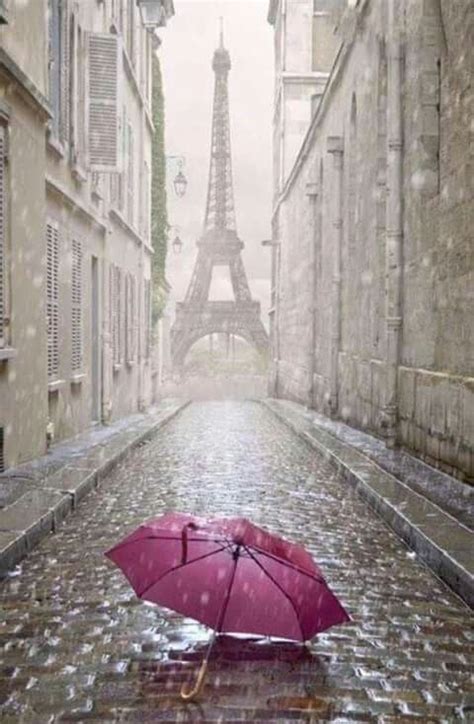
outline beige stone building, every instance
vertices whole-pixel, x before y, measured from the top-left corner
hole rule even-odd
[[[151,259],[150,222],[151,148],[153,129],[151,117],[151,62],[155,38],[144,26],[136,0],[0,0],[0,467],[5,469],[45,452],[48,437],[56,441],[75,435],[94,423],[110,421],[145,408],[151,400],[150,309]],[[162,24],[173,11],[172,3],[162,0]]]
[[[390,445],[400,444],[435,465],[466,479],[472,476],[474,427],[474,169],[473,165],[474,69],[474,6],[470,0],[359,0],[342,9],[339,3],[322,3],[337,10],[318,32],[319,2],[315,0],[312,17],[308,3],[298,0],[271,1],[269,19],[275,28],[277,90],[275,108],[275,200],[273,221],[272,328],[273,361],[271,387],[273,394],[291,398],[385,438]],[[303,36],[288,20],[299,13],[308,38],[312,26],[314,47],[328,48],[325,62],[332,62],[324,93],[312,110],[296,154],[285,151],[291,169],[281,161],[282,148],[291,148],[296,141],[293,115],[285,126],[281,119],[280,89],[286,78],[280,48]],[[300,47],[301,58],[308,52]]]

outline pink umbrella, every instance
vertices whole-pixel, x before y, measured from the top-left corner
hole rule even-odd
[[[206,672],[209,653],[217,633],[244,633],[278,637],[298,641],[309,641],[316,633],[351,619],[330,589],[309,553],[301,546],[278,537],[254,525],[245,518],[204,519],[185,514],[171,513],[145,523],[104,554],[121,568],[139,598],[156,603],[197,620],[213,629],[214,633],[195,688],[190,692],[181,691],[183,698],[191,698],[199,692]]]

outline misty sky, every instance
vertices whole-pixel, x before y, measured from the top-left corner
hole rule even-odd
[[[183,199],[176,199],[170,183],[168,189],[170,223],[178,226],[184,246],[181,256],[168,253],[168,278],[173,287],[172,298],[178,301],[183,298],[191,275],[197,250],[195,244],[202,231],[208,182],[214,76],[211,65],[213,53],[219,42],[219,16],[224,16],[224,39],[231,56],[232,68],[229,78],[229,86],[234,187],[238,235],[245,244],[244,260],[253,296],[262,302],[263,320],[267,325],[269,286],[270,251],[262,247],[260,242],[271,234],[272,161],[273,55],[273,30],[267,22],[268,0],[175,0],[176,14],[160,33],[163,42],[159,52],[163,68],[166,122],[166,154],[183,154],[186,158],[185,173],[189,182],[187,194]],[[219,268],[219,280],[213,280],[211,298],[231,298],[229,281]],[[169,183],[176,172],[176,167],[170,166]]]

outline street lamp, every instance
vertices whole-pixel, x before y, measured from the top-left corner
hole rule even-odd
[[[166,22],[166,13],[161,0],[136,0],[138,6],[141,14],[142,23],[145,28],[152,30],[158,27],[164,26]]]
[[[174,229],[175,235],[171,245],[174,253],[178,255],[182,252],[183,244],[179,235],[180,229],[178,226],[170,226],[169,229],[170,237]]]
[[[180,254],[182,250],[183,244],[178,234],[174,239],[172,244],[173,250],[176,255]]]
[[[186,178],[180,169],[175,178],[173,183],[176,195],[181,198],[185,195],[187,187],[187,183],[188,183]]]
[[[182,156],[166,156],[166,160],[169,161],[176,160],[178,165],[178,172],[176,176],[173,181],[173,184],[176,195],[181,198],[185,195],[187,188],[188,182],[182,170],[184,166],[185,162],[185,158]]]

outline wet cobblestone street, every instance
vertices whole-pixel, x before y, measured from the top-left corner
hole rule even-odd
[[[447,722],[474,718],[472,613],[424,567],[337,475],[332,467],[258,403],[247,402],[192,403],[152,440],[129,455],[59,530],[36,549],[11,577],[0,583],[0,718],[5,722],[102,721],[398,721]],[[185,705],[179,698],[181,683],[195,677],[210,631],[187,619],[137,600],[122,574],[102,555],[105,550],[144,520],[171,509],[206,515],[246,515],[256,523],[307,546],[354,621],[319,635],[308,648],[266,641],[241,643],[225,636],[219,641],[212,658],[207,682],[198,703]]]

